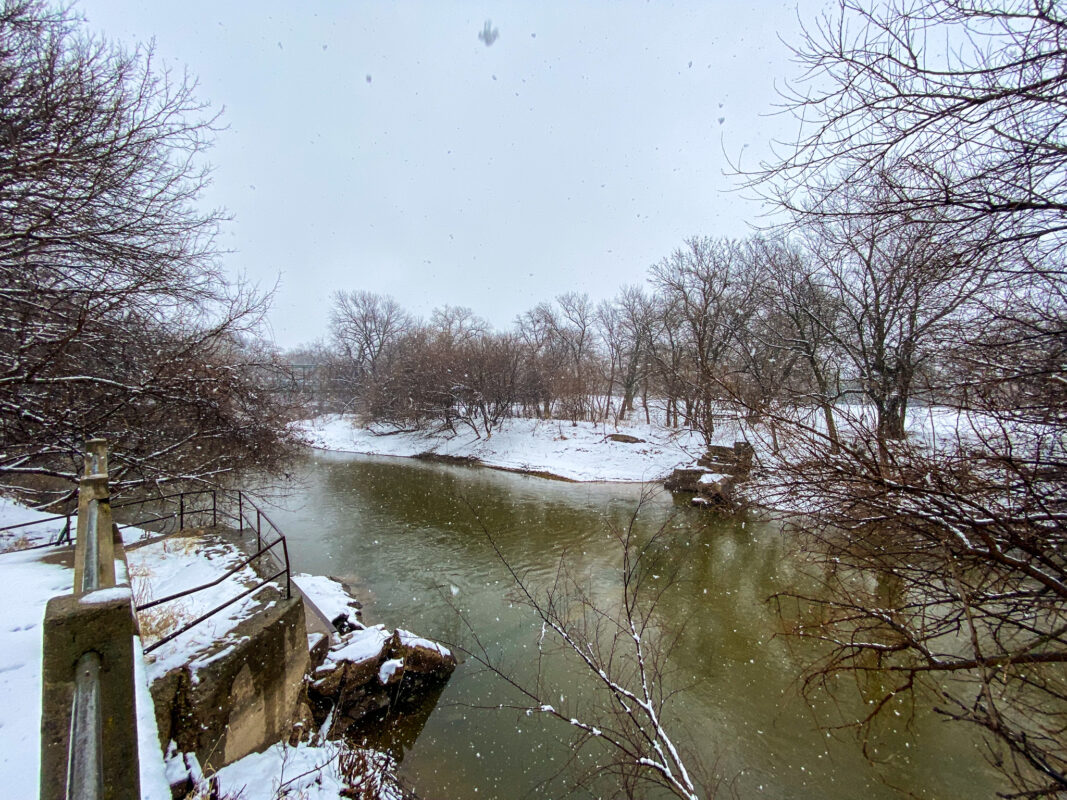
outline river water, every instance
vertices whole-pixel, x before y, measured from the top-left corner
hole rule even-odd
[[[642,500],[643,487],[625,484],[576,484],[480,468],[399,459],[314,452],[296,467],[301,488],[270,514],[286,533],[294,570],[335,576],[354,586],[364,604],[364,622],[403,627],[437,640],[472,645],[466,622],[514,678],[533,682],[541,623],[516,600],[513,582],[485,533],[489,531],[512,566],[534,586],[547,587],[562,559],[600,604],[609,608],[618,602],[620,551],[608,531],[626,523],[641,503],[637,526],[644,537],[667,525],[650,586],[672,574],[678,578],[657,609],[664,631],[682,631],[671,657],[670,688],[680,690],[667,711],[677,741],[689,747],[695,763],[741,798],[900,798],[894,787],[928,798],[991,797],[998,785],[969,730],[902,705],[887,717],[864,759],[854,733],[828,733],[823,727],[855,716],[863,708],[863,686],[834,701],[823,698],[812,704],[798,697],[797,674],[816,653],[776,633],[783,625],[768,598],[776,592],[804,586],[807,579],[779,529],[750,519],[723,519],[675,501],[666,493]],[[563,723],[494,706],[517,700],[505,683],[469,659],[462,662],[435,704],[398,719],[390,718],[370,734],[375,744],[390,747],[401,759],[401,773],[425,799],[562,797],[604,757],[592,747],[572,761],[572,731]],[[543,695],[556,706],[587,714],[594,699],[586,676],[571,659],[553,656],[542,663]],[[609,787],[595,781],[574,796],[607,796]]]

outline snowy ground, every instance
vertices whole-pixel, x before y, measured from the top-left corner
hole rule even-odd
[[[48,549],[0,553],[0,583],[6,590],[4,619],[0,626],[0,772],[4,785],[4,796],[29,800],[38,797],[39,785],[43,623],[46,604],[50,598],[71,592],[73,583],[73,567],[47,563],[57,551]],[[145,673],[141,659],[134,659],[140,747],[148,755],[140,760],[142,800],[169,800],[170,792],[163,775],[162,759],[151,755],[158,752],[158,736]],[[46,518],[51,515],[39,513],[0,498],[0,525]],[[53,523],[45,523],[32,529],[47,539],[54,538]],[[135,639],[135,652],[139,652],[139,644]]]
[[[393,776],[396,764],[389,755],[375,751],[352,749],[333,743],[321,747],[276,745],[262,753],[251,755],[217,772],[221,796],[252,800],[333,800],[340,797],[376,798],[380,800],[403,800],[404,794]]]
[[[314,448],[338,451],[395,456],[411,456],[427,453],[452,457],[475,458],[488,466],[532,472],[543,472],[576,481],[646,482],[664,479],[675,467],[693,463],[704,449],[701,437],[692,431],[671,429],[637,422],[620,424],[580,422],[576,425],[556,420],[510,419],[489,438],[479,438],[467,430],[454,436],[417,433],[383,433],[384,429],[359,428],[351,416],[329,415],[300,423],[300,428]],[[736,424],[721,427],[717,440],[729,446],[740,436]],[[617,442],[608,437],[616,432],[643,440],[639,443]]]
[[[49,599],[72,591],[73,567],[49,563],[58,551],[51,548],[2,552],[4,548],[52,540],[64,524],[60,521],[20,529],[18,535],[0,536],[0,584],[6,587],[5,611],[0,628],[0,769],[5,797],[33,800],[39,795],[42,642],[45,607]],[[223,791],[246,800],[301,797],[307,800],[335,800],[346,786],[363,781],[369,797],[398,800],[403,796],[391,776],[389,756],[368,751],[343,750],[332,744],[325,747],[274,747],[241,760],[218,773]],[[142,800],[169,800],[170,792],[158,739],[148,681],[176,665],[193,660],[216,638],[223,638],[255,605],[248,597],[144,658],[134,658]],[[136,600],[159,597],[216,579],[243,557],[236,548],[217,545],[199,551],[188,538],[178,537],[128,551],[129,571]],[[142,619],[146,645],[169,630],[243,591],[256,577],[246,567],[213,588],[159,608],[181,605],[157,624]],[[335,582],[306,575],[319,603],[341,606],[351,602]],[[45,519],[49,516],[0,498],[0,526]],[[137,528],[123,532],[129,543],[144,535]],[[141,653],[141,640],[134,638],[135,653]],[[116,564],[119,579],[125,577],[120,563]]]
[[[55,514],[45,514],[0,498],[0,528],[6,528],[10,526],[20,526],[10,530],[0,530],[0,552],[19,549],[40,544],[56,541],[65,528],[66,518],[51,519]],[[71,525],[75,525],[75,518],[71,517]]]
[[[705,450],[702,437],[692,430],[667,428],[658,413],[650,425],[639,419],[615,424],[512,418],[489,438],[478,437],[465,428],[459,434],[395,433],[383,426],[361,427],[352,415],[327,415],[297,424],[311,446],[332,451],[407,457],[428,453],[444,456],[476,459],[487,466],[533,472],[542,472],[577,481],[649,482],[663,479],[675,468],[693,464]],[[946,408],[912,406],[907,415],[908,438],[935,447],[949,447],[988,436],[989,421]],[[720,423],[713,443],[728,446],[739,440],[749,441],[755,447],[758,458],[770,448],[769,430],[764,425],[754,428],[735,422]],[[875,418],[873,407],[855,403],[839,405],[836,417],[841,436],[847,436],[861,429],[874,430]],[[821,412],[813,408],[804,422],[816,430],[824,430],[825,424]],[[639,444],[613,441],[609,435],[618,433],[642,439]]]
[[[237,547],[221,542],[205,544],[200,538],[180,536],[128,550],[127,558],[135,603],[141,604],[220,579],[246,557]],[[261,607],[254,593],[243,598],[145,656],[149,678],[155,680],[174,668],[190,663],[195,676],[198,659],[220,642],[225,642],[237,625]],[[252,568],[245,566],[214,586],[141,612],[139,616],[145,645],[150,645],[192,620],[244,592],[260,580]],[[128,528],[123,537],[134,541],[141,532]]]

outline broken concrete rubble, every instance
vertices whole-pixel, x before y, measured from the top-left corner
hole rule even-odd
[[[753,448],[747,442],[735,442],[732,447],[712,445],[707,448],[707,452],[693,465],[676,469],[664,482],[665,488],[676,493],[692,493],[691,504],[695,506],[714,507],[733,507],[736,503],[735,490],[738,484],[749,477],[753,464]]]
[[[327,739],[342,737],[371,715],[386,708],[404,709],[420,702],[429,691],[444,684],[455,669],[456,659],[447,648],[399,629],[390,633],[381,624],[340,635],[328,651],[322,663],[313,670],[308,689],[308,700],[313,716],[322,736]]]

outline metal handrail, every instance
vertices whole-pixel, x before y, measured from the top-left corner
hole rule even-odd
[[[31,550],[57,546],[67,543],[72,543],[71,534],[71,518],[72,514],[64,514],[21,523],[8,525],[0,527],[0,533],[55,521],[63,519],[65,524],[63,529],[55,540],[40,543],[22,548],[22,550]]]
[[[286,538],[278,527],[261,508],[241,490],[236,491],[238,510],[236,515],[218,507],[216,490],[197,490],[189,492],[172,493],[168,499],[179,498],[179,519],[183,521],[185,513],[212,513],[213,524],[217,524],[219,516],[236,521],[239,533],[244,530],[244,523],[248,522],[256,534],[257,551],[214,580],[137,606],[136,611],[142,611],[208,589],[221,583],[226,579],[258,559],[268,556],[280,543],[283,553],[283,562],[280,569],[251,587],[144,648],[145,654],[149,653],[199,624],[210,617],[284,575],[286,599],[292,599],[291,569]],[[198,509],[185,510],[185,496],[211,493],[211,506]],[[263,545],[263,521],[276,536],[273,542]],[[164,498],[158,497],[122,503],[123,508]],[[255,510],[255,522],[246,512],[246,507]],[[170,515],[151,520],[174,518]]]
[[[109,504],[112,510],[177,499],[179,507],[176,512],[142,519],[119,526],[120,530],[177,518],[180,530],[184,527],[185,515],[212,513],[212,526],[217,525],[219,517],[235,521],[239,532],[245,530],[245,524],[256,533],[256,552],[215,580],[135,607],[138,612],[213,587],[259,558],[276,555],[272,552],[280,543],[282,550],[281,569],[251,588],[143,649],[148,653],[284,574],[286,599],[292,598],[291,569],[286,538],[274,521],[242,490],[236,491],[237,514],[218,506],[218,489],[197,489],[123,501]],[[64,519],[67,525],[55,541],[34,545],[24,549],[35,549],[60,545],[70,539],[72,513],[0,527],[1,532]],[[186,508],[186,498],[210,494],[211,503],[202,507]],[[98,509],[96,500],[90,502],[87,512],[90,517],[90,536],[95,536],[95,527],[91,519]],[[278,537],[268,544],[263,544],[264,524]],[[87,568],[81,591],[91,591],[88,583],[94,579]],[[154,539],[145,540],[143,544],[151,544],[173,534],[164,534]],[[250,510],[256,513],[253,519]]]
[[[55,521],[62,519],[69,519],[72,514],[63,514],[41,519],[3,526],[0,526],[0,532],[12,530]]]
[[[123,507],[176,498],[179,497],[185,497],[202,494],[214,494],[219,490],[213,489],[197,489],[195,490],[187,490],[148,497],[131,499],[118,503],[111,504],[113,508]]]
[[[269,577],[263,579],[258,583],[235,597],[219,605],[157,641],[144,648],[143,653],[149,653],[199,624],[220,611],[258,590],[263,586],[277,578],[288,570],[282,570]]]
[[[213,581],[172,594],[165,597],[146,602],[135,607],[137,611],[145,610],[167,602],[181,598],[217,585],[243,568],[283,540],[279,539],[248,557],[236,565]]]

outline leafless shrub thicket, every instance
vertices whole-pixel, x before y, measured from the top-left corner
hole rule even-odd
[[[855,377],[876,414],[865,419],[856,408],[835,408],[836,429],[814,423],[812,416],[778,409],[778,458],[768,459],[765,486],[771,502],[785,498],[803,512],[794,526],[809,542],[825,592],[782,603],[802,620],[796,631],[828,643],[827,657],[810,672],[808,686],[833,690],[851,676],[866,675],[872,711],[856,723],[865,728],[909,694],[987,733],[988,758],[1009,776],[1015,796],[1051,796],[1067,792],[1067,569],[1064,530],[1067,490],[1064,431],[1066,315],[1063,274],[1067,165],[1063,110],[1067,97],[1067,18],[1059,2],[943,0],[873,4],[843,0],[800,41],[796,54],[809,72],[786,102],[805,122],[780,161],[764,166],[751,183],[793,213],[791,233],[808,254],[802,281],[789,283],[807,293],[808,279],[829,304],[800,339],[802,349],[829,347],[830,363]],[[903,438],[903,424],[917,387],[940,404],[943,426],[931,421],[926,437]]]

